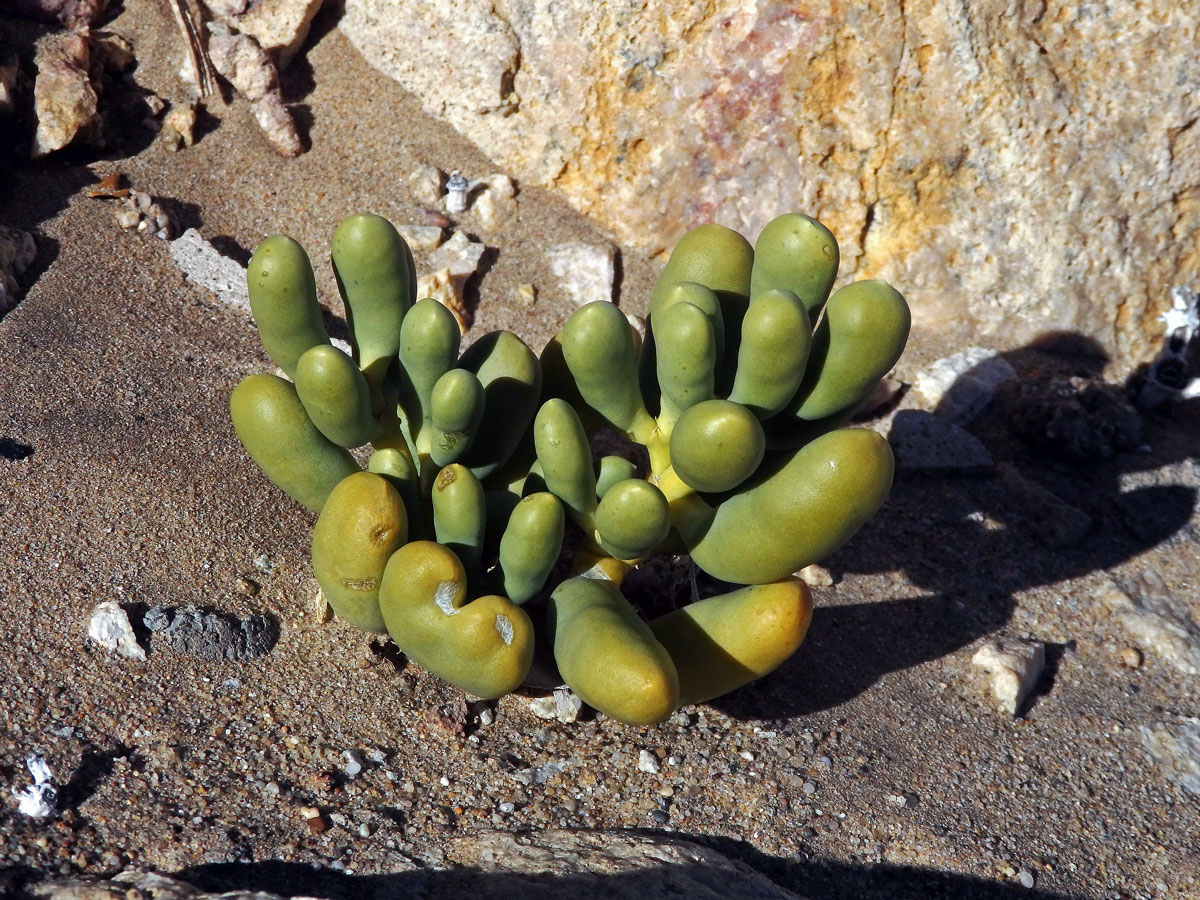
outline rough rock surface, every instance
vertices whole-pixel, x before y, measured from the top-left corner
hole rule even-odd
[[[1165,771],[1168,778],[1196,796],[1200,796],[1200,719],[1193,717],[1184,717],[1176,728],[1165,725],[1159,725],[1153,728],[1143,726],[1139,729],[1144,747],[1150,755]]]
[[[1097,527],[1067,552],[1046,548],[1022,526],[1020,503],[993,475],[900,474],[881,513],[826,563],[836,583],[814,589],[814,619],[801,654],[767,678],[716,703],[689,707],[649,730],[585,715],[570,725],[539,720],[517,694],[479,707],[391,648],[312,612],[311,515],[272,486],[239,446],[228,416],[229,391],[244,375],[272,368],[247,318],[180,273],[168,243],[117,229],[101,204],[77,196],[107,170],[175,204],[181,229],[194,224],[221,252],[243,261],[266,233],[290,233],[309,250],[332,331],[340,309],[327,251],[336,221],[355,211],[450,228],[406,188],[421,165],[477,176],[501,170],[393,82],[370,69],[335,26],[336,7],[323,12],[300,79],[311,114],[310,152],[284,164],[244,115],[229,115],[184,153],[167,153],[144,132],[137,154],[87,167],[74,152],[16,164],[4,215],[40,241],[23,302],[0,322],[0,567],[9,615],[0,619],[1,779],[29,785],[24,760],[38,747],[63,788],[58,818],[39,822],[0,802],[0,895],[16,895],[36,880],[141,868],[186,875],[206,891],[251,890],[360,900],[406,896],[407,876],[440,877],[453,841],[487,830],[581,829],[680,836],[746,862],[794,893],[824,900],[1196,898],[1200,892],[1196,799],[1147,754],[1141,727],[1177,729],[1200,708],[1200,679],[1186,674],[1095,599],[1097,581],[1110,578],[1134,598],[1137,574],[1153,570],[1174,606],[1200,621],[1200,511],[1192,507],[1200,482],[1200,410],[1194,402],[1146,417],[1146,447],[1086,466],[1060,462],[1012,437],[994,408],[971,424],[999,464],[1008,462],[1094,518]],[[492,254],[478,280],[477,329],[511,328],[539,349],[571,312],[543,255],[550,245],[607,238],[556,193],[521,181],[518,213],[485,240]],[[274,650],[249,664],[173,651],[155,634],[143,664],[84,649],[82,630],[94,602],[110,597],[133,608],[156,603],[210,605],[241,619],[267,612],[283,629]],[[993,711],[968,660],[980,643],[1002,633],[1045,640],[1049,667],[1041,696],[1019,720]],[[165,3],[122,3],[111,27],[139,38],[138,83],[175,102],[180,38]],[[898,380],[976,342],[917,328]],[[621,301],[648,295],[657,264],[622,244]],[[1115,498],[1133,489],[1167,501],[1149,538],[1130,526],[1136,506]],[[521,887],[530,880],[489,873],[467,897],[482,900],[485,886]],[[1036,350],[1008,357],[1024,378],[1046,355]],[[508,302],[522,283],[542,289],[534,307]],[[362,773],[345,776],[344,751],[362,753]],[[639,768],[643,749],[659,759],[657,775]],[[482,237],[469,209],[460,227]],[[576,882],[553,879],[563,897]]]
[[[188,279],[207,288],[224,302],[245,312],[250,312],[244,267],[235,260],[223,255],[194,228],[189,228],[178,238],[170,243],[172,257]]]
[[[422,897],[431,900],[461,896],[465,891],[482,898],[520,897],[529,900],[561,897],[565,891],[580,899],[633,895],[646,900],[686,897],[707,900],[799,900],[798,895],[780,887],[750,867],[709,848],[686,840],[618,833],[546,830],[522,835],[491,831],[454,841],[447,856],[460,867],[451,871],[409,872],[402,876],[403,891],[359,889],[357,897],[403,896]],[[281,900],[284,895],[260,891],[238,890],[222,893],[202,891],[184,881],[151,872],[130,871],[108,879],[67,878],[49,881],[34,887],[30,894],[39,900],[122,900],[134,896],[168,900]],[[316,900],[289,894],[297,900]]]
[[[155,873],[124,872],[111,879],[72,878],[58,879],[35,886],[30,892],[37,900],[124,900],[130,896],[151,897],[155,900],[204,900],[218,896],[225,900],[281,900],[280,895],[254,891],[235,891],[216,895],[202,891],[182,881]]]
[[[580,897],[603,897],[622,893],[620,885],[625,882],[630,894],[646,898],[737,898],[741,900],[784,900],[797,897],[746,866],[710,849],[685,840],[629,834],[548,830],[519,835],[503,832],[488,833],[456,842],[447,854],[453,862],[486,872],[515,872],[539,877],[529,882],[521,896],[529,898],[560,896],[552,878],[570,877],[571,892]],[[639,874],[637,881],[599,880],[599,876],[619,877]]]
[[[981,473],[991,469],[994,461],[986,446],[966,430],[933,414],[920,410],[903,409],[891,418],[887,436],[896,458],[897,468],[908,471],[949,471]]]
[[[105,10],[108,4],[106,0],[11,0],[11,12],[17,15],[25,16],[46,22],[52,22],[68,28],[86,27],[98,18]]]
[[[269,652],[279,637],[279,624],[265,616],[257,615],[242,619],[218,612],[206,612],[192,607],[170,610],[155,606],[144,615],[144,625],[176,652],[194,654],[202,658],[216,660],[222,659],[243,661],[257,658]]]
[[[255,118],[276,151],[286,157],[293,157],[302,152],[303,147],[290,113],[283,103],[278,82],[278,74],[275,64],[254,39],[243,34],[232,34],[225,29],[214,26],[208,44],[209,54],[216,69],[241,94],[251,102]]]
[[[577,307],[593,301],[612,301],[615,275],[615,256],[612,246],[575,242],[548,247],[546,254],[551,270],[559,281],[564,292]]]
[[[258,44],[272,56],[282,69],[286,67],[308,36],[312,21],[322,5],[322,0],[257,0],[248,4],[246,11],[236,19],[238,30],[255,38]]]
[[[843,245],[843,275],[888,278],[912,298],[918,324],[955,325],[966,311],[978,334],[1019,342],[1050,328],[1075,328],[1101,341],[1121,366],[1154,356],[1171,285],[1188,279],[1200,257],[1200,94],[1172,89],[1178,73],[1195,68],[1200,50],[1194,39],[1200,8],[1161,0],[1143,0],[1104,9],[1057,0],[1013,6],[997,0],[966,4],[927,0],[836,5],[732,0],[614,4],[441,0],[415,6],[395,0],[348,0],[340,27],[367,59],[521,178],[562,189],[575,206],[604,222],[625,242],[655,249],[668,248],[684,229],[713,219],[753,235],[777,213],[799,208],[827,222]]]
[[[97,124],[98,94],[89,77],[91,53],[87,39],[77,33],[68,33],[46,41],[39,49],[34,97],[37,127],[32,150],[33,158],[41,157],[70,143],[79,135],[89,136]]]
[[[20,287],[17,280],[29,266],[36,254],[36,244],[31,233],[0,225],[0,317],[9,311],[20,300]]]
[[[988,672],[992,677],[992,692],[999,707],[1012,715],[1017,715],[1036,686],[1045,665],[1045,645],[1038,641],[1010,639],[990,642],[983,645],[972,657],[972,663]]]

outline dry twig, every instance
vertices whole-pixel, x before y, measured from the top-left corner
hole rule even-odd
[[[196,76],[200,99],[205,99],[217,92],[216,72],[207,51],[203,35],[200,11],[195,8],[195,0],[166,0],[171,7],[188,48],[191,63]]]

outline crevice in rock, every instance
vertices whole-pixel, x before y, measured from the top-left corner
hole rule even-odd
[[[875,212],[878,200],[872,202],[867,206],[862,227],[859,236],[859,244],[863,255],[866,255],[867,242],[869,233],[875,218]]]
[[[493,5],[492,12],[511,38],[514,48],[511,65],[502,72],[499,87],[500,98],[497,107],[506,116],[518,112],[520,107],[520,98],[515,89],[515,81],[520,72],[523,60],[523,49],[520,34],[514,26],[508,14],[498,5]]]
[[[909,52],[908,27],[906,3],[902,0],[898,5],[901,37],[900,48],[890,79],[889,104],[886,125],[882,132],[883,137],[881,150],[871,170],[870,178],[866,186],[869,195],[864,197],[865,211],[863,223],[859,233],[859,254],[855,269],[867,255],[867,239],[876,217],[876,210],[881,198],[880,181],[880,173],[889,160],[892,142],[892,130],[896,121],[897,103],[897,95],[901,87],[901,73]]]

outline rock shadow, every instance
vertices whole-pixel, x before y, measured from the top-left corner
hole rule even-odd
[[[1017,593],[1109,569],[1157,545],[1196,535],[1194,524],[1200,468],[1188,483],[1172,483],[1164,467],[1200,457],[1200,403],[1179,404],[1169,411],[1146,413],[1133,405],[1137,384],[1110,385],[1099,379],[1108,358],[1095,342],[1075,333],[1055,333],[1000,356],[1017,376],[999,387],[989,405],[959,428],[982,447],[993,465],[968,471],[915,471],[899,466],[890,498],[854,539],[825,562],[837,582],[850,573],[894,579],[877,602],[839,602],[838,590],[819,594],[810,632],[801,650],[776,673],[710,704],[737,718],[781,719],[828,709],[857,696],[888,673],[940,658],[1004,628],[1013,614]],[[978,381],[970,370],[955,381],[933,415],[950,423],[961,408],[963,393],[978,390]]]
[[[8,461],[18,461],[26,459],[34,454],[34,447],[9,437],[5,436],[0,436],[0,457]]]
[[[469,896],[482,900],[582,898],[679,896],[664,885],[687,886],[691,897],[775,896],[781,900],[789,890],[799,897],[818,897],[828,900],[1024,900],[1066,900],[1066,895],[1035,888],[916,867],[885,864],[851,864],[822,859],[804,860],[771,858],[735,840],[706,838],[694,840],[758,870],[783,890],[776,893],[760,885],[748,896],[728,883],[729,869],[712,870],[702,864],[647,867],[635,872],[559,874],[482,871],[468,868],[436,870],[423,869],[383,875],[350,875],[329,869],[279,860],[203,864],[175,873],[175,877],[208,892],[265,891],[288,897],[315,896],[332,900],[377,900],[408,896],[439,900]]]

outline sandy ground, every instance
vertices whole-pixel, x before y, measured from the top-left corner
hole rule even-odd
[[[0,711],[0,893],[61,873],[110,873],[135,865],[178,874],[209,889],[258,888],[330,896],[372,896],[391,874],[441,864],[447,837],[496,828],[562,827],[648,830],[704,841],[808,898],[1200,897],[1198,802],[1146,751],[1146,730],[1177,728],[1200,709],[1197,680],[1130,635],[1102,596],[1114,586],[1200,615],[1200,532],[1195,504],[1200,478],[1200,413],[1194,407],[1146,419],[1145,448],[1089,464],[1063,463],[1014,439],[997,411],[972,426],[995,455],[1095,520],[1082,541],[1054,550],[1035,538],[1044,515],[993,475],[903,475],[884,510],[832,560],[807,644],[793,660],[762,682],[654,728],[630,728],[599,717],[567,725],[536,719],[526,697],[510,696],[482,711],[381,643],[312,615],[308,544],[313,518],[271,486],[242,452],[227,417],[227,395],[241,377],[269,367],[249,321],[182,276],[163,241],[117,228],[111,208],[80,190],[114,170],[167,204],[179,228],[195,227],[228,254],[242,259],[269,232],[289,232],[322,259],[337,220],[359,210],[419,224],[425,213],[409,199],[407,174],[423,163],[483,176],[496,167],[358,58],[324,13],[309,50],[284,77],[289,100],[298,104],[311,149],[293,161],[275,156],[240,101],[214,110],[194,148],[173,154],[133,128],[107,159],[87,154],[5,165],[0,221],[40,234],[26,299],[0,323]],[[528,187],[502,235],[488,235],[488,270],[470,285],[477,331],[511,327],[537,348],[570,313],[541,254],[553,242],[605,237],[558,198]],[[85,639],[91,609],[105,599],[136,609],[192,604],[238,616],[269,615],[282,631],[272,652],[248,662],[212,661],[150,641],[145,663],[112,655]],[[1017,719],[996,711],[970,656],[986,637],[1001,633],[1047,641],[1051,664],[1031,705]],[[138,81],[172,98],[179,47],[164,5],[130,4],[111,26],[134,40]],[[62,783],[61,816],[44,823],[20,815],[8,788],[28,785],[24,756],[39,748]],[[1050,349],[1009,354],[1023,377],[1096,369],[1095,361]],[[621,305],[639,311],[658,264],[631,252],[622,255]],[[915,334],[906,369],[961,348],[951,335]],[[538,304],[519,308],[509,298],[520,282],[539,285]],[[344,751],[363,753],[363,772],[347,776]],[[662,760],[657,774],[638,770],[641,749]],[[312,832],[305,808],[318,807],[328,830]],[[332,277],[320,266],[320,287],[332,298]]]

